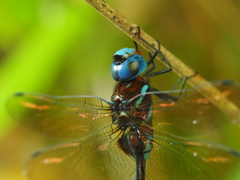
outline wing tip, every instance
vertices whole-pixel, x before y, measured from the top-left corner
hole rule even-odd
[[[222,83],[224,85],[234,85],[234,81],[232,80],[223,80]]]
[[[240,153],[237,151],[233,150],[229,151],[232,153],[230,154],[236,155],[234,156],[240,157]]]
[[[18,92],[13,95],[15,96],[23,96],[25,94],[21,92]]]
[[[40,154],[41,154],[42,150],[41,152],[40,150],[35,152],[31,155],[31,158],[35,158],[36,157]]]

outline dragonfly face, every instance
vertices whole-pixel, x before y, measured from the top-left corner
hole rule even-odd
[[[110,69],[113,79],[117,81],[129,81],[135,78],[146,69],[147,65],[146,61],[138,50],[129,48],[123,48],[115,53],[113,57],[114,57],[114,60],[111,66],[111,69]]]
[[[101,180],[121,180],[125,179],[150,180],[160,179],[169,180],[178,180],[195,179],[199,180],[212,179],[226,179],[228,174],[240,161],[240,153],[227,147],[189,139],[188,136],[203,133],[230,122],[210,101],[193,89],[182,90],[182,95],[176,102],[174,98],[178,95],[180,91],[153,91],[148,84],[148,78],[139,76],[127,81],[120,81],[116,87],[110,102],[101,98],[92,96],[69,96],[61,97],[30,93],[18,93],[9,100],[8,108],[13,117],[21,123],[26,126],[51,136],[71,139],[68,142],[44,149],[35,153],[30,160],[26,169],[27,175],[34,180],[77,180],[81,179],[86,180],[96,179]],[[216,81],[211,84],[219,89],[222,93],[238,107],[240,107],[239,93],[240,89],[240,84],[230,81]]]

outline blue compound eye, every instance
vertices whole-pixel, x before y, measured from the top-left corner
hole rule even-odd
[[[114,61],[111,66],[111,74],[114,80],[119,81],[129,81],[135,78],[145,70],[147,66],[146,60],[140,55],[139,54],[136,54],[132,55],[126,59],[119,58],[123,56],[115,55],[114,58],[119,60],[117,62],[117,63]]]

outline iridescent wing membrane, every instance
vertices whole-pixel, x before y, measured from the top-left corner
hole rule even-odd
[[[172,101],[171,99],[164,101],[155,95],[154,95],[152,99],[153,108],[152,106],[153,120],[153,124],[154,128],[163,131],[177,135],[183,136],[196,135],[204,133],[221,126],[227,123],[231,122],[216,106],[211,103],[211,101],[203,96],[194,89],[190,88],[182,91],[181,97],[176,101]],[[222,81],[215,81],[210,83],[222,92],[223,96],[235,104],[239,109],[240,105],[240,98],[239,94],[240,90],[240,84],[229,80]],[[177,96],[179,92],[170,92],[171,96]],[[164,95],[164,93],[161,94],[161,90],[159,95]]]
[[[226,147],[198,141],[191,140],[186,138],[182,138],[178,136],[175,136],[155,130],[153,140],[153,148],[149,157],[147,161],[146,174],[147,172],[146,179],[182,180],[189,179],[199,180],[212,179],[218,179],[225,180],[229,178],[229,176],[237,172],[237,168],[239,164],[240,160],[240,153],[236,152],[236,151]]]
[[[35,153],[29,162],[25,171],[28,176],[29,177],[34,180],[67,180],[90,180],[94,179],[101,180],[110,180],[114,179],[118,180],[127,179],[134,179],[135,175],[135,160],[131,157],[126,155],[117,145],[117,137],[113,137],[111,134],[112,132],[110,127],[107,127],[93,134],[92,135],[74,142],[71,142],[51,147]]]
[[[72,96],[56,97],[48,95],[37,94],[31,93],[18,93],[8,101],[8,108],[12,116],[22,124],[25,126],[41,132],[48,135],[55,137],[68,138],[79,138],[102,128],[110,124],[111,124],[111,119],[112,111],[110,110],[110,106],[108,102],[100,98],[91,96]]]
[[[34,154],[28,165],[27,170],[28,176],[35,180],[46,179],[56,180],[103,179],[114,179],[118,180],[127,179],[134,179],[136,166],[135,161],[132,157],[127,155],[118,147],[117,142],[121,132],[117,125],[113,124],[111,117],[113,113],[110,108],[110,103],[100,98],[89,96],[65,97],[56,97],[29,93],[27,94],[18,94],[10,99],[8,108],[12,115],[24,125],[31,128],[52,136],[68,138],[81,138],[78,140],[45,149]],[[228,122],[227,118],[223,118],[224,115],[209,101],[192,88],[191,90],[185,90],[178,101],[165,101],[160,98],[161,92],[152,96],[153,105],[152,103],[153,128],[154,132],[153,137],[149,137],[149,141],[153,143],[153,148],[147,161],[146,174],[146,180],[162,179],[167,180],[178,179],[225,179],[224,172],[240,162],[240,154],[234,150],[221,146],[187,139],[178,135],[184,136],[193,135],[208,131],[212,129]],[[225,94],[227,98],[240,107],[239,98],[240,86],[229,81],[217,81],[212,84]],[[171,91],[168,95],[175,96],[178,92]],[[145,133],[146,129],[139,127],[139,131]],[[136,111],[141,111],[141,107],[137,107]],[[163,92],[161,96],[166,96]]]

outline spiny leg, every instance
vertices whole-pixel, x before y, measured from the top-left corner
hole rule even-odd
[[[148,62],[147,63],[148,68],[151,64],[151,67],[145,71],[143,75],[149,77],[155,76],[157,75],[166,73],[172,71],[172,67],[168,60],[167,59],[164,55],[160,50],[160,43],[157,39],[158,46],[157,50],[152,43],[151,45],[148,41],[147,41],[144,39],[140,37],[140,28],[139,26],[137,27],[139,31],[138,32],[138,38],[144,42],[154,50],[154,51],[153,55],[150,55],[150,58]],[[155,68],[154,60],[159,52],[162,57],[162,61],[164,61],[169,67],[169,68],[162,70],[151,73]],[[134,42],[136,49],[139,47],[137,46],[135,40]]]
[[[170,92],[176,90],[177,86],[181,83],[179,82],[182,82],[179,92],[177,96],[172,96],[171,94],[173,93],[167,94],[154,94],[165,101],[170,100],[177,101],[180,97],[182,93],[185,86],[187,80],[197,75],[198,73],[197,71],[195,74],[187,77],[181,78],[178,79],[178,80]],[[160,91],[152,87],[149,87],[149,90],[152,91]]]

